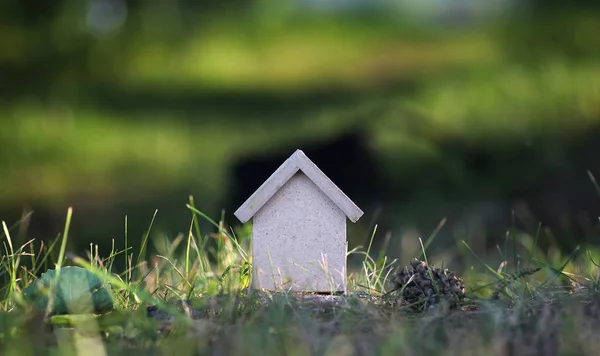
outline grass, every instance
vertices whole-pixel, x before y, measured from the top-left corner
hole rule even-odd
[[[378,24],[358,25],[350,23],[336,25],[323,23],[296,25],[274,30],[258,28],[242,28],[231,23],[212,27],[203,41],[190,41],[187,45],[174,51],[159,43],[142,48],[130,58],[125,73],[124,84],[135,88],[141,85],[162,85],[166,82],[197,87],[209,86],[213,88],[234,90],[289,91],[313,89],[323,85],[358,89],[367,84],[376,84],[377,74],[402,75],[443,71],[458,66],[496,64],[501,58],[500,49],[493,45],[485,35],[461,34],[446,37],[420,38],[419,44],[414,42],[415,33],[385,31]],[[185,60],[173,61],[174,55]],[[164,68],[160,72],[154,68]]]
[[[323,139],[357,123],[373,133],[373,146],[378,156],[389,158],[394,171],[411,170],[394,168],[405,157],[418,161],[436,161],[443,155],[438,143],[449,137],[486,142],[497,136],[516,145],[533,134],[582,132],[598,124],[600,69],[594,59],[587,62],[549,51],[533,64],[515,59],[492,27],[468,31],[426,32],[403,28],[405,21],[356,23],[355,19],[295,21],[273,28],[253,18],[212,19],[183,39],[158,41],[153,27],[144,35],[116,37],[89,45],[90,74],[70,88],[71,79],[58,80],[46,101],[18,100],[3,103],[0,114],[4,119],[0,140],[8,149],[0,154],[5,161],[0,176],[0,185],[12,187],[3,193],[2,206],[35,199],[58,205],[80,194],[100,200],[131,195],[196,184],[199,199],[210,202],[216,208],[226,188],[222,185],[227,169],[240,153],[266,151],[285,142]],[[349,97],[340,105],[316,105],[299,101],[279,112],[270,106],[325,89],[334,93],[360,92],[360,100]],[[22,57],[36,57],[35,44],[25,33],[16,35],[17,48],[27,48]],[[196,99],[215,92],[226,96],[221,108],[205,107]],[[397,81],[414,83],[414,92],[396,92],[385,85]],[[232,113],[228,95],[235,99],[247,95],[252,105],[243,104]],[[575,38],[588,38],[591,31],[578,25]],[[68,37],[59,42],[66,47],[78,45]],[[112,94],[98,93],[88,88],[103,88]],[[583,48],[594,47],[593,36],[588,44],[577,44]],[[133,110],[118,108],[133,101]],[[67,21],[72,15],[67,8],[63,20]],[[572,20],[573,24],[593,23]],[[236,123],[232,131],[230,120]]]
[[[503,248],[497,246],[501,262],[498,267],[487,263],[488,256],[468,255],[471,247],[463,242],[467,269],[462,273],[467,289],[467,297],[454,309],[443,303],[431,308],[417,309],[405,304],[390,282],[401,262],[386,256],[385,246],[374,259],[371,249],[377,230],[375,226],[366,250],[356,246],[349,254],[364,255],[361,266],[349,266],[348,295],[344,305],[303,304],[287,292],[264,297],[244,293],[250,282],[251,258],[248,253],[251,241],[248,226],[228,230],[223,220],[214,220],[197,209],[192,197],[187,205],[192,217],[186,234],[152,239],[153,218],[138,250],[128,245],[127,217],[123,246],[116,241],[107,257],[100,256],[96,245],[83,257],[67,252],[68,232],[73,213],[69,208],[63,234],[49,246],[32,240],[17,248],[11,236],[19,223],[9,226],[3,221],[2,245],[5,251],[0,258],[0,277],[4,282],[0,291],[0,349],[3,355],[45,354],[78,355],[149,354],[292,354],[296,355],[407,354],[466,355],[595,354],[599,335],[595,326],[600,320],[600,305],[597,293],[600,288],[600,250],[580,247],[567,256],[537,248],[541,228],[532,236],[513,228],[508,230]],[[36,311],[23,299],[23,290],[48,268],[59,269],[68,265],[80,266],[99,276],[112,286],[116,300],[115,311],[101,315],[45,315]],[[426,253],[443,224],[443,220],[424,244],[419,238],[419,248],[413,255],[430,263],[438,258]],[[209,221],[214,232],[200,232],[199,219]],[[166,312],[157,312],[151,319],[147,314],[148,306],[156,306]],[[191,304],[179,305],[181,300],[188,300]]]
[[[12,187],[3,194],[3,205],[34,199],[56,204],[68,201],[77,194],[92,196],[99,201],[129,195],[131,199],[150,190],[156,191],[193,184],[201,194],[201,199],[213,205],[224,195],[227,170],[241,153],[266,151],[290,141],[303,142],[324,139],[350,126],[359,125],[371,133],[373,150],[394,172],[397,164],[405,161],[436,162],[444,159],[444,149],[439,145],[446,140],[458,140],[483,145],[494,141],[513,147],[546,135],[564,142],[598,125],[600,94],[597,86],[600,70],[596,64],[578,64],[558,61],[546,64],[540,69],[507,65],[501,70],[493,68],[465,78],[463,74],[436,76],[430,80],[422,80],[421,89],[415,94],[354,101],[337,108],[322,108],[302,113],[289,112],[290,121],[275,120],[266,127],[251,120],[241,121],[236,113],[197,113],[202,120],[196,124],[190,124],[184,114],[167,110],[142,110],[138,113],[112,113],[91,109],[41,105],[26,102],[2,113],[7,117],[0,139],[10,150],[2,155],[7,163],[0,178],[0,185]],[[235,119],[236,131],[223,123]]]
[[[375,150],[395,162],[408,155],[416,160],[444,160],[443,150],[437,143],[452,136],[466,141],[487,142],[496,137],[516,143],[535,135],[584,131],[596,125],[600,114],[599,68],[596,62],[541,55],[536,64],[516,62],[493,36],[484,32],[407,40],[394,31],[335,25],[290,29],[236,29],[237,24],[224,24],[201,36],[166,47],[136,38],[126,51],[114,50],[108,40],[91,49],[92,77],[123,95],[150,86],[168,93],[200,89],[228,92],[281,92],[291,95],[328,86],[361,90],[370,85],[377,89],[382,81],[418,78],[416,92],[398,94],[374,90],[341,107],[315,107],[297,114],[293,105],[287,113],[235,112],[199,108],[191,114],[202,118],[200,126],[189,125],[186,112],[169,109],[178,105],[167,102],[164,108],[123,112],[103,111],[103,101],[87,106],[62,106],[59,101],[41,104],[26,101],[2,108],[3,123],[0,138],[7,150],[0,186],[12,188],[2,194],[3,205],[36,198],[70,201],[69,193],[103,192],[95,204],[104,204],[102,199],[196,182],[201,192],[221,193],[225,169],[240,152],[264,150],[290,140],[290,124],[278,119],[288,115],[299,138],[324,137],[356,122],[372,125]],[[496,255],[478,256],[466,242],[458,241],[455,251],[446,251],[445,258],[427,253],[444,221],[413,251],[401,251],[454,270],[460,259],[469,298],[456,309],[438,308],[416,311],[396,299],[401,292],[389,284],[397,268],[409,262],[387,254],[388,234],[380,251],[371,251],[377,231],[375,227],[365,250],[358,246],[349,253],[360,262],[349,270],[349,301],[344,307],[303,306],[285,293],[267,304],[240,293],[249,285],[251,266],[249,226],[232,231],[201,212],[192,199],[187,207],[192,217],[183,234],[175,236],[153,234],[155,213],[138,246],[130,246],[130,220],[125,216],[124,241],[112,240],[112,250],[104,257],[93,244],[85,256],[74,255],[67,251],[71,212],[67,216],[63,234],[49,244],[35,239],[16,246],[15,231],[20,225],[2,223],[0,265],[0,355],[13,355],[196,354],[477,354],[595,354],[598,350],[600,251],[584,245],[565,255],[553,245],[543,251],[537,244],[546,237],[541,226],[535,231],[509,230]],[[56,269],[76,264],[106,279],[115,291],[116,311],[104,315],[54,316],[47,320],[23,301],[23,290],[47,269]],[[146,308],[154,304],[173,313],[175,318],[148,318]],[[59,93],[78,92],[77,85],[66,79],[51,86]],[[202,317],[174,306],[174,301],[191,300]],[[238,119],[240,114],[247,118],[269,116],[268,128]],[[200,231],[200,219],[208,221],[214,230]],[[134,181],[135,191],[120,181]],[[105,78],[120,78],[114,83],[106,83]],[[23,34],[21,48],[29,41]]]

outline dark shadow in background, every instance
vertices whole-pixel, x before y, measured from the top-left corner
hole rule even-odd
[[[441,246],[450,246],[452,242],[452,231],[478,215],[489,239],[486,244],[492,246],[503,241],[506,231],[512,227],[534,234],[540,222],[545,229],[550,229],[557,241],[551,241],[548,236],[540,238],[540,246],[544,248],[555,242],[564,250],[570,250],[580,243],[596,243],[600,233],[600,197],[588,175],[588,171],[600,178],[600,127],[566,139],[544,136],[522,145],[473,145],[461,140],[449,140],[438,143],[444,153],[444,160],[452,163],[445,167],[431,161],[412,162],[409,166],[399,164],[392,168],[381,166],[376,155],[369,150],[367,134],[360,132],[350,132],[324,143],[308,145],[304,151],[340,188],[366,212],[364,221],[378,209],[383,209],[376,222],[380,231],[397,228],[398,208],[408,213],[412,208],[422,210],[419,218],[413,221],[425,231],[432,230],[442,216],[449,219],[442,235],[447,235]],[[283,162],[299,146],[291,144],[272,153],[241,158],[231,169],[230,195],[227,204],[231,212],[241,205]],[[392,180],[382,172],[382,168],[398,170],[405,173],[402,181]],[[460,166],[461,179],[457,179],[447,170]],[[472,211],[478,207],[491,207],[491,213]],[[511,215],[515,209],[516,221]]]
[[[352,201],[361,206],[367,206],[382,200],[384,191],[382,185],[382,178],[376,155],[369,148],[368,137],[365,131],[355,129],[351,131],[344,132],[328,141],[317,143],[289,145],[284,146],[270,152],[258,155],[241,157],[233,166],[231,172],[231,179],[228,190],[230,194],[227,198],[228,206],[238,207],[297,149],[301,149]]]

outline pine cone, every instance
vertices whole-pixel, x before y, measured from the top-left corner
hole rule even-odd
[[[418,308],[425,306],[436,304],[442,298],[446,300],[451,307],[455,307],[458,301],[464,298],[465,294],[465,288],[463,280],[447,269],[442,270],[434,267],[433,265],[427,266],[426,262],[415,259],[411,260],[410,265],[403,268],[395,275],[392,281],[396,290],[402,290],[402,299]]]

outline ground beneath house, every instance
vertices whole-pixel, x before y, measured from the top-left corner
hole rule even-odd
[[[253,355],[276,354],[309,355],[483,355],[596,355],[600,345],[600,295],[584,289],[566,291],[557,289],[536,297],[514,302],[499,300],[467,300],[454,308],[448,308],[443,304],[418,312],[394,302],[394,298],[382,298],[359,292],[344,296],[306,294],[262,293],[237,298],[221,297],[174,302],[160,307],[152,306],[135,311],[109,313],[94,320],[82,318],[41,329],[34,318],[25,324],[41,333],[33,342],[40,354],[52,354],[60,350],[61,354],[95,354],[161,355],[174,352],[178,355]]]

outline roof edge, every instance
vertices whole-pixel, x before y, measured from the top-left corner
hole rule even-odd
[[[300,169],[327,197],[329,197],[352,222],[356,222],[363,214],[362,210],[351,201],[314,163],[306,156],[302,150],[298,149],[256,190],[233,214],[243,223],[248,222],[261,207],[277,193],[286,182]]]

